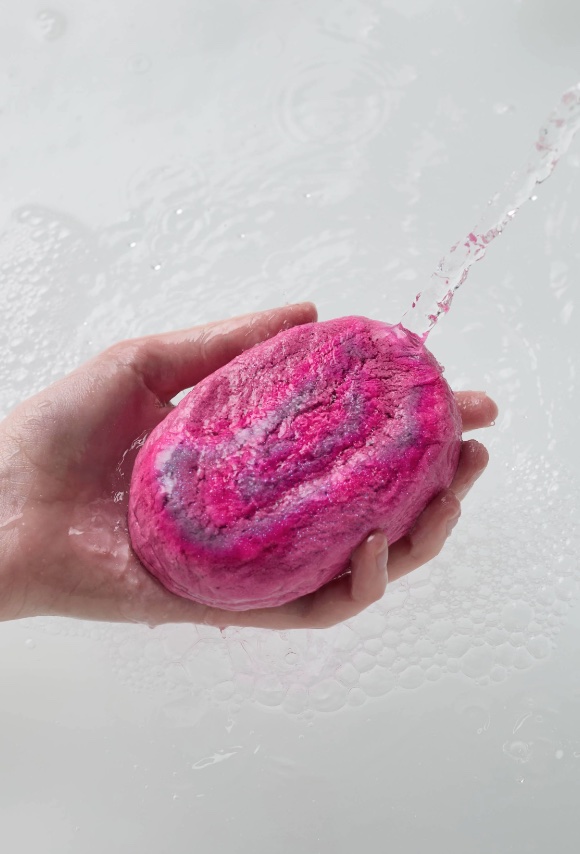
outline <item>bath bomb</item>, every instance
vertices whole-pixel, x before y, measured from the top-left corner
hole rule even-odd
[[[461,421],[453,393],[442,376],[442,368],[417,336],[402,327],[359,317],[348,317],[291,328],[254,347],[201,381],[151,433],[136,458],[131,482],[128,520],[132,546],[144,566],[170,591],[203,604],[236,611],[280,605],[311,592],[348,569],[351,553],[373,529],[384,530],[390,545],[407,533],[429,501],[452,481],[460,453]]]

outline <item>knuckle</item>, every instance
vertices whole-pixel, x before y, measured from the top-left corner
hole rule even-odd
[[[109,347],[104,351],[104,355],[121,366],[132,366],[136,365],[143,351],[143,345],[139,346],[134,342],[129,340],[125,341],[117,342]]]

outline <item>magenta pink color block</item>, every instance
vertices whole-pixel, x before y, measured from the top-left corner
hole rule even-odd
[[[199,383],[151,434],[138,455],[132,476],[128,525],[134,550],[151,573],[174,593],[207,605],[236,610],[275,606],[312,592],[348,568],[351,552],[372,530],[383,529],[391,545],[408,531],[429,501],[451,482],[457,466],[461,437],[461,419],[451,390],[442,376],[442,369],[417,336],[402,328],[359,317],[349,317],[292,328],[253,348]]]

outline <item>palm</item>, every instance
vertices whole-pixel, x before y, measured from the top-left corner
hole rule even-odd
[[[42,566],[37,569],[45,587],[59,576],[58,594],[51,599],[50,611],[100,619],[146,619],[138,600],[134,600],[135,614],[125,607],[138,594],[143,598],[148,588],[157,595],[160,587],[143,569],[131,552],[126,523],[127,497],[132,466],[139,442],[169,411],[130,369],[112,369],[108,372],[93,361],[76,372],[74,386],[68,378],[22,404],[3,425],[6,440],[4,446],[16,450],[10,456],[11,471],[28,486],[24,509],[25,535],[28,551],[42,554]],[[38,430],[38,424],[50,425],[49,429]],[[112,602],[118,602],[119,609],[111,608]]]

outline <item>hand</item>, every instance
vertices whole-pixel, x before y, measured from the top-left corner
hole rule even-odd
[[[353,553],[351,572],[306,597],[277,608],[235,612],[212,609],[171,594],[140,564],[129,543],[126,518],[129,485],[134,459],[144,438],[172,409],[171,399],[245,350],[285,328],[316,320],[316,308],[310,304],[301,304],[176,332],[129,340],[113,346],[50,387],[21,404],[0,425],[0,620],[42,615],[65,615],[84,619],[145,623],[194,622],[218,626],[239,625],[281,628],[330,626],[353,616],[384,595],[387,578],[385,567],[387,543],[378,531]],[[451,522],[460,516],[460,500],[487,465],[487,452],[478,442],[465,442],[454,483],[428,506],[409,535],[392,546],[388,555],[389,577],[396,578],[427,562],[441,550]],[[469,392],[457,395],[465,430],[488,425],[498,413],[494,403],[481,393]],[[377,565],[376,552],[382,552]]]

